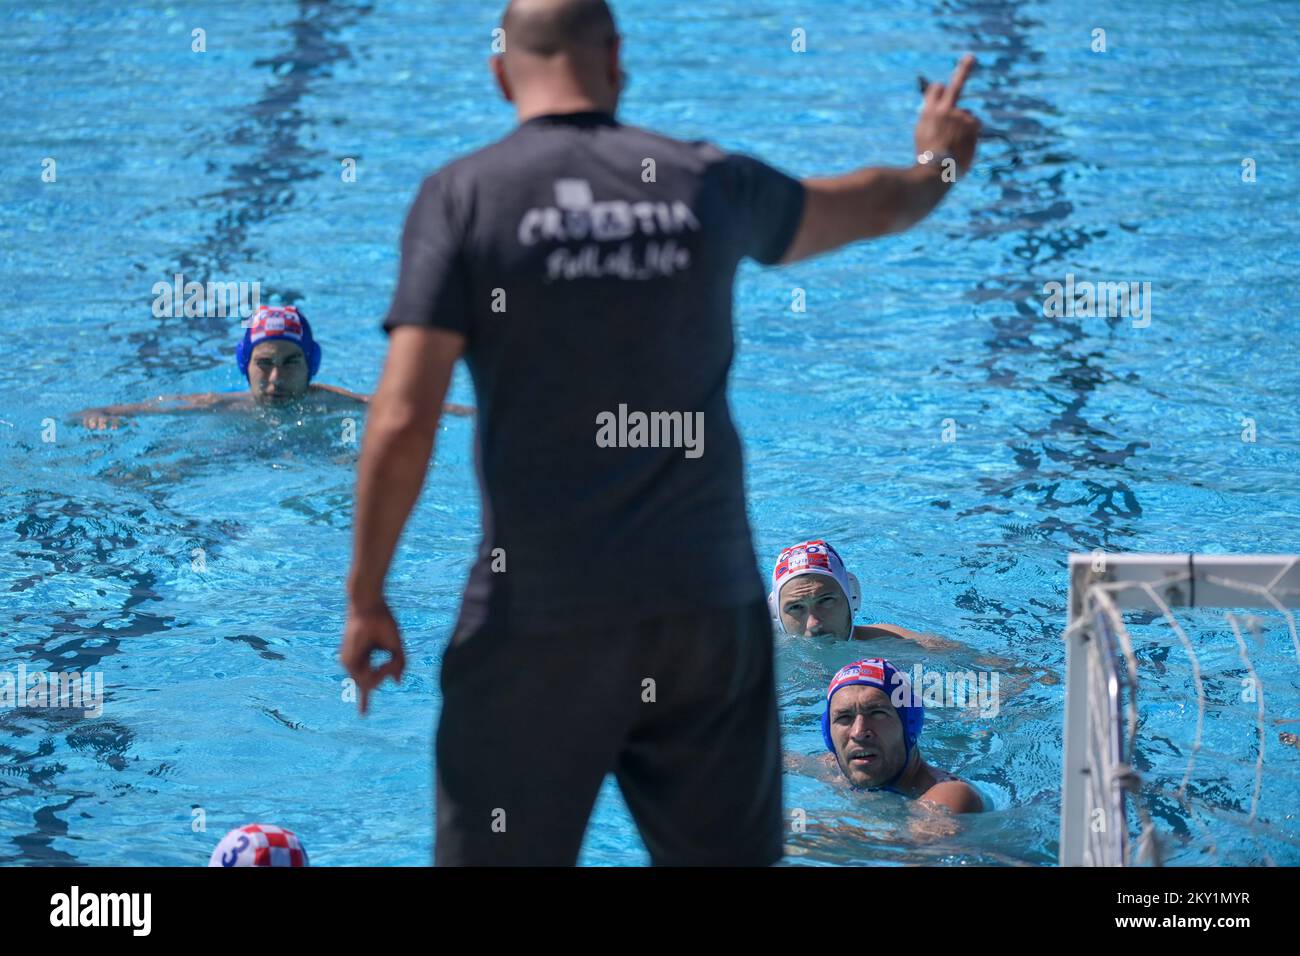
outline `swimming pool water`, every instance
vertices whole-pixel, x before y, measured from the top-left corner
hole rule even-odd
[[[831,539],[863,582],[865,620],[941,633],[962,646],[923,658],[943,670],[1006,666],[1000,714],[934,713],[923,737],[927,757],[974,780],[993,809],[947,836],[914,839],[912,810],[887,796],[854,797],[806,772],[786,774],[786,804],[813,822],[789,847],[796,863],[1044,864],[1056,860],[1068,551],[1295,551],[1300,461],[1294,310],[1300,122],[1283,96],[1300,54],[1300,6],[1191,1],[1160,10],[1115,3],[906,1],[848,15],[844,4],[617,2],[630,85],[623,121],[751,152],[799,176],[911,161],[917,73],[941,79],[968,49],[982,60],[966,96],[987,132],[973,173],[919,230],[786,270],[742,269],[731,402],[744,439],[755,544],[765,570],[780,547],[813,534]],[[316,864],[425,865],[432,846],[432,733],[438,711],[437,669],[479,530],[468,419],[445,419],[434,468],[390,579],[389,598],[407,637],[408,677],[358,720],[337,666],[356,446],[343,411],[281,420],[204,415],[147,417],[120,431],[91,434],[66,421],[76,408],[168,393],[240,388],[230,319],[154,318],[152,285],[173,277],[252,281],[303,304],[325,349],[320,380],[369,392],[386,348],[377,324],[393,287],[399,227],[420,178],[447,160],[505,134],[514,122],[483,66],[498,10],[477,2],[86,3],[3,7],[0,92],[11,107],[0,179],[8,361],[0,364],[0,594],[0,668],[102,670],[106,709],[95,720],[52,709],[0,710],[0,862],[35,864],[201,864],[226,829],[258,820],[297,830]],[[1265,848],[1232,819],[1207,816],[1208,838],[1169,801],[1160,807],[1176,862],[1296,862],[1300,751],[1276,742],[1283,723],[1269,723]],[[918,655],[905,643],[822,646],[781,638],[777,679],[786,749],[796,760],[819,751],[818,711],[828,675],[868,649],[910,664]],[[1151,323],[1043,316],[1042,287],[1067,278],[1151,283]],[[1145,675],[1154,774],[1178,767],[1182,729],[1160,706],[1186,692],[1187,669],[1172,651]],[[1206,747],[1251,763],[1204,779],[1219,804],[1248,805],[1254,757],[1237,745],[1255,729],[1223,706],[1207,717]],[[581,862],[620,865],[648,859],[614,787],[606,787],[591,823]],[[1295,720],[1298,668],[1275,627],[1261,660],[1272,721]],[[450,400],[473,401],[462,369]],[[806,30],[808,52],[790,52],[793,29]],[[193,29],[206,30],[207,53],[190,52]],[[806,292],[807,313],[791,313],[793,289]],[[1089,49],[1097,27],[1107,30],[1107,52]],[[57,181],[41,182],[43,159],[56,160]],[[1254,160],[1257,182],[1241,182],[1244,158]]]

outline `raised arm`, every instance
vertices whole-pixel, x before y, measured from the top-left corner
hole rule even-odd
[[[915,130],[915,144],[918,158],[928,152],[933,160],[906,168],[867,167],[840,176],[805,179],[805,204],[799,227],[781,263],[787,264],[838,249],[853,242],[904,231],[926,217],[939,203],[951,185],[944,166],[955,166],[956,173],[964,173],[973,161],[980,124],[972,114],[956,105],[967,77],[976,62],[969,54],[959,62],[948,85],[933,83],[926,88],[922,111]],[[944,164],[950,156],[954,163]]]

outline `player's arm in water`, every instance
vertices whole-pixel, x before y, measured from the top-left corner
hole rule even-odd
[[[943,808],[957,814],[980,812],[984,810],[983,801],[974,787],[947,771],[938,771],[927,766],[924,772],[929,775],[922,792],[916,798],[918,803]],[[827,753],[813,755],[787,751],[783,755],[783,768],[785,772],[809,777],[825,782],[838,785],[845,784],[844,776],[838,768],[834,756]]]
[[[326,393],[367,405],[371,403],[372,397],[368,395],[351,391],[341,387],[320,383],[312,383],[307,387],[312,391]],[[442,413],[459,416],[469,416],[475,413],[474,407],[453,403],[444,403]]]
[[[188,395],[160,396],[152,401],[91,408],[75,413],[75,417],[84,426],[93,430],[116,429],[123,423],[123,419],[134,415],[169,413],[245,405],[251,407],[253,402],[247,391],[225,393],[200,393]],[[372,397],[336,386],[312,382],[307,387],[310,392],[331,396],[369,406]],[[453,403],[445,403],[443,409],[446,414],[461,416],[474,415],[474,407]]]
[[[973,161],[980,124],[974,116],[956,105],[964,84],[976,61],[969,55],[959,62],[948,85],[933,82],[925,90],[923,108],[914,133],[918,157],[929,152],[934,160],[907,168],[866,167],[840,176],[804,179],[806,201],[800,224],[781,264],[788,264],[837,249],[853,242],[902,232],[924,219],[939,203],[952,184],[944,178],[944,158],[951,156],[959,173],[964,173]]]
[[[337,386],[317,383],[312,383],[308,385],[309,390],[327,393],[331,395],[336,395],[359,403],[368,404],[370,401],[370,396],[361,393],[357,393]]]
[[[113,429],[121,426],[123,418],[143,414],[170,413],[211,408],[248,398],[245,392],[231,393],[202,393],[186,395],[166,395],[144,402],[93,407],[74,413],[74,417],[86,427],[94,430]]]
[[[373,397],[363,394],[350,391],[337,386],[312,383],[309,388],[341,396],[365,404],[370,404]],[[458,416],[469,416],[475,413],[474,407],[448,402],[443,404],[443,413]]]
[[[1015,696],[1027,689],[1031,682],[1047,685],[1059,683],[1059,678],[1051,671],[1045,668],[1033,668],[1022,665],[1011,659],[992,652],[983,652],[970,645],[931,633],[923,633],[883,622],[865,625],[855,625],[852,634],[853,640],[865,640],[893,637],[910,641],[927,650],[940,652],[962,650],[974,653],[971,663],[980,667],[996,669],[1006,683],[1002,693],[1006,699]]]
[[[900,626],[884,623],[875,623],[864,625],[855,625],[852,634],[852,640],[866,640],[879,637],[894,637],[911,641],[928,650],[943,650],[961,648],[962,644],[936,635],[917,632]]]
[[[405,664],[400,632],[384,598],[384,582],[402,530],[416,504],[432,454],[443,403],[455,363],[464,349],[464,336],[439,329],[397,325],[390,333],[390,346],[378,388],[373,398],[357,467],[352,564],[347,579],[348,607],[340,659],[358,687],[360,713],[367,712],[369,695],[387,676],[399,684]],[[391,657],[377,666],[371,657],[375,651],[388,652]]]

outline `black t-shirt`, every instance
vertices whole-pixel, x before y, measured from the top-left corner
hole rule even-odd
[[[425,180],[405,222],[398,287],[383,327],[430,326],[463,334],[478,407],[475,455],[482,497],[483,539],[463,598],[462,621],[485,612],[490,600],[511,622],[556,627],[639,620],[746,603],[763,596],[746,514],[740,442],[729,413],[725,387],[733,355],[732,290],[735,270],[743,255],[769,265],[782,258],[797,229],[804,201],[802,183],[753,158],[627,126],[603,112],[533,117],[500,141],[445,166]]]

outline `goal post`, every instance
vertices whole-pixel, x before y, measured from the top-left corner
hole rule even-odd
[[[1165,620],[1187,652],[1200,701],[1198,655],[1173,611],[1178,608],[1240,608],[1279,612],[1285,619],[1298,666],[1300,646],[1291,609],[1300,607],[1300,555],[1117,554],[1098,551],[1069,555],[1069,596],[1066,641],[1066,693],[1059,863],[1071,866],[1122,866],[1131,863],[1127,796],[1142,785],[1132,763],[1137,742],[1140,677],[1137,658],[1124,618],[1125,611],[1152,611]],[[1139,815],[1149,863],[1160,863],[1153,827],[1141,801],[1132,801]],[[1200,747],[1204,706],[1198,707],[1193,756]],[[1249,664],[1238,632],[1236,640]]]

